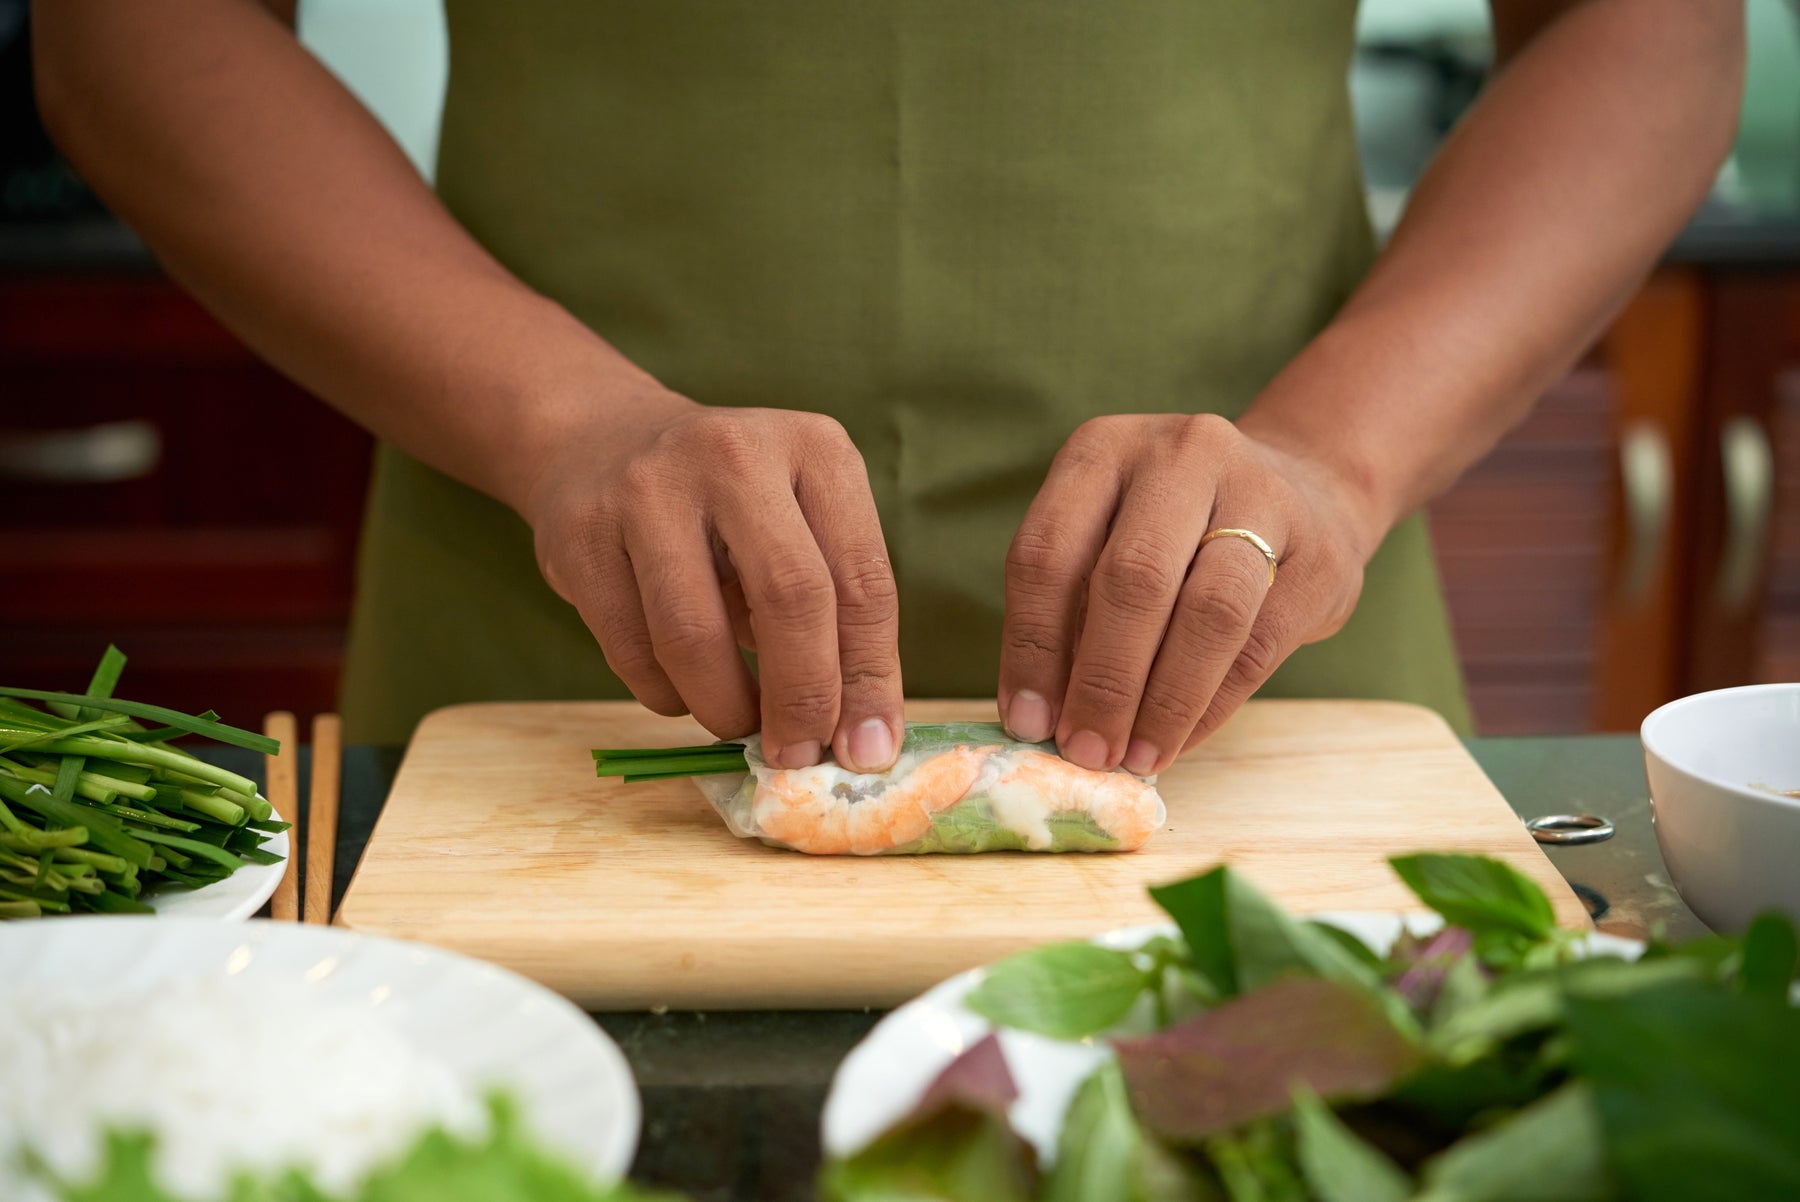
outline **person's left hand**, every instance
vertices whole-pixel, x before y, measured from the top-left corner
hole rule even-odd
[[[1034,742],[1053,736],[1064,756],[1078,765],[1153,774],[1219,726],[1300,645],[1327,637],[1345,624],[1361,591],[1363,567],[1386,531],[1371,502],[1321,462],[1248,436],[1228,420],[1210,415],[1124,415],[1096,418],[1079,427],[1059,453],[1008,551],[1006,604],[998,701],[1008,731]],[[1264,554],[1242,537],[1201,538],[1219,528],[1249,529],[1267,541],[1281,564],[1272,587]]]

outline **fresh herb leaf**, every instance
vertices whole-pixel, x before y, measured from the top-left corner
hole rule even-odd
[[[1157,1134],[1177,1141],[1192,1141],[1288,1110],[1292,1088],[1301,1084],[1332,1100],[1380,1097],[1423,1061],[1417,1046],[1395,1026],[1381,1002],[1357,987],[1319,978],[1289,978],[1250,992],[1153,1035],[1114,1042],[1136,1114]]]
[[[1353,958],[1367,965],[1372,969],[1379,970],[1383,964],[1382,958],[1356,935],[1331,923],[1318,920],[1303,920],[1302,925],[1328,937]]]
[[[1250,1124],[1239,1131],[1216,1135],[1206,1141],[1204,1146],[1207,1157],[1217,1172],[1231,1202],[1311,1202],[1296,1159],[1291,1135],[1272,1122]]]
[[[1800,944],[1793,925],[1785,916],[1772,912],[1757,915],[1742,936],[1742,954],[1738,977],[1744,992],[1780,1001],[1786,998],[1800,962]]]
[[[1426,1013],[1432,1010],[1448,976],[1456,966],[1472,963],[1470,956],[1474,939],[1467,930],[1457,927],[1446,927],[1407,950],[1405,957],[1399,962],[1403,969],[1392,987],[1417,1013]]]
[[[1168,886],[1151,888],[1151,896],[1172,916],[1186,938],[1195,968],[1212,982],[1223,996],[1246,993],[1289,976],[1316,976],[1355,984],[1376,995],[1388,994],[1372,964],[1342,947],[1341,940],[1312,924],[1294,919],[1237,873],[1222,866],[1200,876]]]
[[[821,1175],[820,1192],[825,1202],[987,1202],[1026,1202],[1036,1196],[1038,1169],[1034,1152],[1009,1126],[1005,1112],[1018,1093],[996,1036],[991,1034],[960,1055],[928,1087],[909,1116],[856,1155],[829,1164]]]
[[[821,1175],[818,1191],[823,1202],[1028,1202],[1036,1196],[1037,1170],[1030,1148],[1013,1132],[1002,1117],[957,1106],[895,1127],[857,1155],[828,1164]]]
[[[1293,1115],[1295,1126],[1297,1155],[1303,1175],[1320,1202],[1403,1202],[1412,1196],[1412,1180],[1382,1152],[1356,1135],[1310,1089],[1295,1090]]]
[[[1390,858],[1390,864],[1412,891],[1450,924],[1466,928],[1477,935],[1490,930],[1503,930],[1534,940],[1548,939],[1555,930],[1555,913],[1548,898],[1535,883],[1499,860],[1479,856],[1423,853]]]
[[[1800,1198],[1800,1012],[1782,1001],[1730,992],[1691,981],[1672,981],[1651,988],[1601,995],[1575,987],[1566,1001],[1576,1068],[1592,1083],[1606,1143],[1627,1195],[1638,1202],[1701,1198],[1765,1199]]]
[[[1058,1144],[1056,1160],[1044,1183],[1043,1202],[1183,1202],[1203,1196],[1204,1181],[1172,1152],[1146,1133],[1132,1113],[1124,1080],[1117,1063],[1109,1060],[1098,1067],[1079,1087],[1066,1112]]]
[[[990,1033],[963,1052],[939,1073],[915,1105],[913,1113],[918,1117],[925,1117],[953,1104],[1002,1116],[1019,1095],[997,1035]]]
[[[1131,953],[1100,947],[1086,941],[1055,944],[1014,955],[994,965],[965,1000],[964,1006],[998,1025],[1026,1030],[1060,1039],[1075,1039],[1107,1030],[1121,1021],[1153,982]]]
[[[1608,1202],[1618,1196],[1605,1156],[1605,1148],[1592,1094],[1583,1082],[1566,1085],[1489,1129],[1466,1137],[1426,1164],[1422,1176],[1424,1188],[1416,1202],[1515,1202],[1526,1198],[1538,1202]]]
[[[1231,877],[1228,869],[1222,866],[1209,872],[1164,886],[1149,888],[1150,895],[1176,923],[1186,942],[1194,969],[1211,984],[1220,996],[1229,997],[1238,994],[1240,986],[1228,919],[1227,885]]]
[[[425,1133],[399,1160],[376,1169],[349,1195],[326,1194],[297,1169],[269,1175],[239,1174],[226,1191],[227,1202],[678,1202],[676,1194],[640,1190],[627,1184],[600,1185],[535,1144],[523,1129],[513,1105],[502,1096],[489,1098],[489,1131],[483,1139],[463,1140],[438,1129]],[[88,1182],[61,1181],[36,1159],[26,1164],[44,1182],[57,1202],[193,1202],[165,1189],[155,1171],[155,1140],[140,1132],[113,1130],[105,1136],[98,1173]]]

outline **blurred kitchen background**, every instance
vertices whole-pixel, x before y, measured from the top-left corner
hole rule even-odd
[[[78,688],[108,639],[132,655],[128,694],[253,724],[269,709],[333,709],[370,446],[367,436],[259,363],[160,273],[154,261],[57,157],[35,121],[24,0],[0,0],[0,682]],[[1740,137],[1707,205],[1601,343],[1504,445],[1432,508],[1432,522],[1482,734],[1629,729],[1666,698],[1727,684],[1800,679],[1800,2],[1749,0],[1751,65]],[[1489,54],[1485,0],[1364,0],[1352,83],[1371,202],[1378,224],[1390,226],[1433,148],[1478,90]],[[437,0],[301,0],[301,36],[365,99],[429,174],[447,57]]]

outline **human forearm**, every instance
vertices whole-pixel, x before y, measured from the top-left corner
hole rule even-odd
[[[1594,339],[1703,197],[1732,139],[1742,84],[1741,6],[1721,0],[1587,0],[1536,31],[1519,31],[1538,15],[1495,6],[1502,52],[1529,37],[1446,144],[1416,190],[1404,220],[1365,283],[1322,335],[1271,383],[1239,425],[1247,434],[1309,458],[1336,473],[1362,508],[1371,551],[1386,527],[1448,485],[1503,434]]]
[[[576,418],[589,423],[665,400],[656,384],[562,310],[506,273],[445,211],[396,145],[354,98],[265,9],[247,0],[169,0],[156,4],[58,0],[34,7],[40,105],[59,144],[107,202],[140,232],[170,272],[263,356],[377,434],[458,478],[518,508],[547,443]]]

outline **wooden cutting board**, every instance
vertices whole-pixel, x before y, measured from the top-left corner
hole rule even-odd
[[[1466,850],[1504,858],[1548,890],[1564,924],[1588,924],[1583,907],[1446,725],[1428,710],[1394,703],[1347,701],[1256,701],[1158,780],[1169,809],[1168,826],[1137,854],[809,857],[734,838],[689,780],[626,785],[594,778],[590,748],[695,744],[709,740],[692,720],[660,718],[631,703],[484,703],[435,711],[420,724],[337,919],[346,927],[448,947],[517,970],[593,1009],[889,1006],[954,973],[1028,946],[1160,918],[1144,889],[1228,862],[1295,911],[1416,909],[1384,860],[1410,850]],[[913,720],[992,719],[992,702],[909,702]]]

